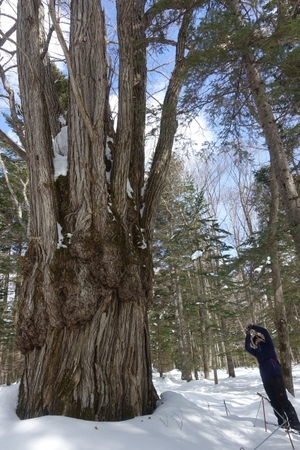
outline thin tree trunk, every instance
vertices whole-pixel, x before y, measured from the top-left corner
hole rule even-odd
[[[162,351],[161,338],[162,340],[160,329],[161,329],[160,324],[160,318],[158,317],[156,317],[157,327],[157,334],[156,338],[157,340],[157,355],[158,367],[160,375],[160,377],[163,377],[163,370],[162,355]]]
[[[209,356],[208,352],[209,344],[207,330],[207,317],[206,296],[205,285],[203,279],[201,275],[201,262],[198,258],[193,261],[194,264],[196,280],[197,294],[199,306],[199,325],[200,331],[202,356],[203,370],[205,379],[210,379],[209,360]]]
[[[199,380],[198,371],[198,365],[196,359],[196,353],[195,344],[192,333],[190,330],[190,334],[191,352],[192,356],[193,368],[195,379],[195,380]]]
[[[272,283],[274,292],[275,314],[275,322],[278,335],[280,359],[281,363],[283,376],[287,390],[294,396],[294,391],[292,374],[291,357],[288,326],[281,276],[278,251],[277,226],[278,211],[279,205],[279,195],[278,188],[275,177],[274,169],[271,165],[271,204],[269,222],[269,230],[268,247],[270,252],[272,279]]]
[[[0,341],[0,384],[4,384],[4,352],[3,345]]]
[[[175,299],[176,315],[178,323],[178,334],[179,354],[181,362],[182,379],[188,381],[188,382],[192,380],[190,354],[189,350],[190,346],[188,342],[188,332],[184,316],[184,311],[183,302],[180,284],[178,282],[178,275],[174,283],[175,291]]]
[[[223,339],[226,356],[227,366],[229,376],[234,378],[236,376],[235,373],[233,359],[231,353],[230,347],[228,343],[228,332],[226,320],[223,316],[221,319],[221,324],[222,332],[224,339]]]
[[[214,383],[217,384],[218,384],[217,364],[216,352],[215,345],[213,337],[212,328],[210,328],[208,332],[211,351],[212,357],[212,362],[214,377]]]

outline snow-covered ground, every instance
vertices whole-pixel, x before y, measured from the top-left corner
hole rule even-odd
[[[226,371],[219,371],[219,384],[215,385],[213,380],[200,380],[187,383],[180,380],[180,371],[175,370],[167,374],[163,379],[154,374],[154,382],[161,399],[157,408],[153,415],[138,417],[127,421],[114,423],[92,422],[65,417],[49,416],[21,421],[15,414],[18,390],[18,385],[0,388],[0,450],[7,450],[216,450],[253,450],[258,449],[286,450],[291,449],[300,450],[300,436],[292,435],[292,443],[286,433],[269,424],[265,432],[262,404],[257,392],[264,393],[258,370],[254,368],[236,369],[236,379],[228,378]],[[293,370],[296,398],[290,398],[300,416],[300,366],[296,365]],[[265,402],[267,421],[274,424],[275,418],[269,404]]]

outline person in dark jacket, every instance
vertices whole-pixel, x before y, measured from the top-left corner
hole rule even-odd
[[[245,350],[255,357],[258,361],[260,373],[264,388],[269,398],[279,425],[283,424],[288,418],[289,426],[300,434],[300,423],[296,412],[293,406],[287,396],[286,390],[282,374],[281,366],[277,358],[273,342],[268,332],[265,328],[255,325],[249,324],[246,329]]]

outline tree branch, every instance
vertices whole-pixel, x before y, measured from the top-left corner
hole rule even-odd
[[[26,152],[13,141],[4,131],[0,129],[0,139],[10,147],[11,147],[12,150],[25,161],[27,161],[27,156]]]
[[[0,77],[2,81],[3,86],[8,95],[9,101],[10,110],[11,118],[13,122],[15,129],[14,129],[22,144],[25,148],[25,143],[23,131],[20,121],[17,114],[16,107],[15,98],[13,89],[11,89],[6,78],[6,74],[1,64],[0,66]]]
[[[156,215],[159,200],[164,184],[165,176],[169,166],[174,139],[177,128],[177,123],[176,116],[178,99],[184,79],[183,70],[185,68],[186,60],[184,56],[187,37],[187,30],[192,14],[192,9],[185,12],[178,36],[178,41],[176,49],[176,54],[175,67],[171,76],[168,88],[165,97],[162,112],[160,127],[160,133],[154,156],[149,178],[146,188],[144,200],[145,205],[143,217],[143,226],[147,231],[148,237],[152,235],[153,221]]]
[[[26,229],[26,226],[23,220],[22,206],[21,205],[13,189],[8,177],[6,168],[3,159],[2,161],[1,153],[0,155],[0,164],[2,168],[2,172],[5,178],[7,186],[11,195],[11,197],[16,206],[17,210],[18,218],[19,222],[24,229]]]
[[[51,26],[46,40],[44,46],[43,52],[41,54],[41,59],[43,60],[48,51],[49,46],[50,42],[53,32],[54,30],[55,32],[54,26]]]
[[[3,46],[7,39],[16,31],[17,26],[16,22],[11,28],[10,30],[9,30],[5,33],[1,32],[2,38],[0,41],[0,47]]]
[[[189,3],[185,0],[161,0],[147,10],[145,14],[146,24],[146,28],[148,28],[152,22],[155,17],[156,16],[161,13],[168,10],[188,10],[193,7],[193,9],[203,6],[204,0],[191,0]],[[190,3],[190,5],[187,4]]]

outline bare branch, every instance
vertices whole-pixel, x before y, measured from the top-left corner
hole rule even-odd
[[[18,219],[23,228],[26,228],[26,226],[23,220],[22,213],[22,207],[13,189],[8,177],[6,168],[3,159],[2,161],[1,152],[0,155],[0,166],[1,164],[3,174],[5,178],[6,182],[8,188],[12,199],[15,204],[17,209]]]
[[[0,47],[2,47],[8,38],[15,32],[17,27],[16,23],[11,27],[10,31],[9,29],[6,33],[1,32],[2,38],[0,40]]]
[[[187,28],[190,22],[192,11],[190,10],[185,12],[178,36],[178,43],[176,49],[176,56],[175,67],[172,73],[167,91],[165,97],[162,112],[160,130],[160,134],[156,148],[145,194],[144,225],[151,236],[152,231],[153,221],[155,217],[159,198],[163,187],[166,169],[168,170],[173,144],[174,138],[177,128],[177,122],[176,117],[177,105],[180,92],[184,79],[182,72],[185,67],[186,60],[184,56],[187,36]]]
[[[16,111],[16,106],[14,92],[9,85],[3,68],[1,64],[0,66],[0,77],[2,81],[3,86],[8,95],[9,100],[10,112],[13,123],[15,127],[15,131],[17,134],[23,146],[25,147],[24,142],[24,136],[22,127]]]
[[[49,46],[52,35],[54,30],[54,26],[51,26],[46,40],[44,46],[43,52],[41,54],[41,59],[43,60],[48,51]]]
[[[149,37],[148,39],[147,37],[147,42],[151,43],[155,43],[165,45],[170,45],[176,47],[177,43],[176,41],[162,38],[154,37]]]

